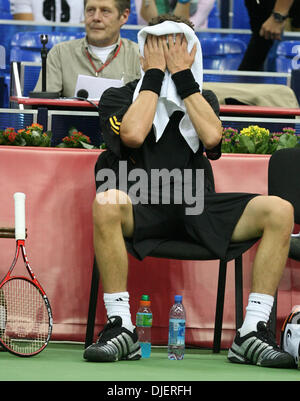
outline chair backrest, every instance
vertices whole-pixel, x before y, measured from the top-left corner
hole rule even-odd
[[[30,91],[33,91],[35,87],[39,77],[41,66],[40,61],[39,63],[35,63],[21,62],[20,65],[20,78],[21,88],[23,96],[28,96]]]
[[[27,31],[28,32],[19,32],[15,34],[11,40],[11,48],[10,61],[19,61],[41,62],[41,51],[42,45],[40,41],[40,35],[44,33],[48,34],[48,42],[46,48],[49,50],[55,45],[61,42],[71,40],[78,39],[84,36],[84,33],[80,32],[76,33],[70,33],[70,34],[63,32],[59,33],[55,33]]]
[[[20,62],[24,61],[31,62],[41,62],[41,54],[40,50],[31,50],[30,48],[24,49],[20,48],[19,46],[11,47],[10,60],[12,63],[13,61]]]
[[[18,109],[12,109],[6,108],[8,109],[2,110],[0,112],[0,130],[4,130],[9,127],[14,127],[16,131],[25,127],[29,126],[33,123],[37,123],[37,110],[24,110],[20,112],[20,110]]]
[[[289,41],[281,41],[278,45],[276,51],[276,72],[291,72],[291,70],[296,70],[300,68],[300,40],[291,40]]]
[[[203,58],[203,67],[206,69],[231,70],[236,70],[238,67],[243,57],[246,47],[245,43],[239,39],[233,38],[202,38],[201,43]]]
[[[208,16],[208,28],[221,28],[221,23],[219,7],[218,1],[215,1],[214,5],[209,15]]]
[[[130,3],[130,12],[128,20],[126,23],[126,25],[136,25],[138,23],[137,16],[135,0],[131,0]]]
[[[269,195],[275,195],[289,201],[294,207],[295,219],[295,223],[300,224],[300,148],[290,148],[286,149],[282,149],[277,151],[270,157],[268,169],[268,191]]]
[[[0,0],[0,19],[12,19],[12,16],[10,12],[10,4],[9,0]]]
[[[248,11],[244,3],[244,0],[233,0],[232,15],[232,28],[235,29],[250,29],[250,23]]]

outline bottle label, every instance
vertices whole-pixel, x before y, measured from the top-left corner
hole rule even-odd
[[[169,344],[174,345],[184,345],[185,343],[185,320],[183,319],[170,319],[169,322]]]
[[[142,313],[138,312],[136,316],[136,325],[140,327],[151,327],[152,325],[152,313]]]

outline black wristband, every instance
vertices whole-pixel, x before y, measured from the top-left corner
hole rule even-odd
[[[146,71],[145,75],[144,75],[140,90],[140,92],[144,90],[149,90],[156,93],[159,97],[162,85],[162,84],[165,74],[162,70],[154,68]]]
[[[199,85],[195,80],[195,79],[191,70],[190,69],[186,69],[173,74],[172,77],[178,93],[182,100],[189,96],[195,93],[200,92]]]

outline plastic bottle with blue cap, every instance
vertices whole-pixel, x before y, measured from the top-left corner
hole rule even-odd
[[[184,358],[185,346],[185,333],[186,319],[186,315],[184,307],[182,303],[182,295],[175,295],[175,304],[171,307],[169,315],[169,325],[168,348],[168,358],[171,360],[181,360]]]

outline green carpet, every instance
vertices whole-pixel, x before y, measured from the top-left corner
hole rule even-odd
[[[184,381],[294,381],[300,381],[300,370],[293,370],[262,368],[254,366],[233,364],[227,360],[227,352],[223,351],[219,354],[213,354],[211,350],[187,349],[183,361],[168,361],[166,348],[153,347],[150,358],[137,361],[124,361],[113,363],[94,363],[86,362],[83,358],[83,344],[50,343],[47,348],[35,357],[25,358],[18,357],[7,352],[0,352],[0,381],[113,381],[117,382],[132,381],[151,381],[155,383],[159,381],[173,382]]]

